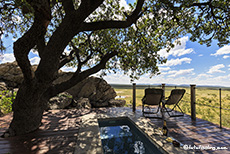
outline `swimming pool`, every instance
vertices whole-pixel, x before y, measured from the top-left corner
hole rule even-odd
[[[98,121],[100,129],[100,135],[102,143],[104,154],[162,154],[162,152],[157,148],[153,142],[149,140],[149,138],[145,136],[129,118],[119,118],[117,119],[99,119]]]

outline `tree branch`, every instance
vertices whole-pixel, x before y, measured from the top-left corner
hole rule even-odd
[[[61,0],[65,11],[67,13],[65,14],[69,14],[74,11],[75,11],[73,1],[71,0]]]
[[[76,50],[72,50],[68,56],[66,56],[60,60],[59,67],[59,69],[69,62],[73,60],[74,58],[74,53],[78,52]]]
[[[46,32],[46,29],[51,19],[51,9],[49,5],[49,0],[36,0],[32,2],[31,0],[28,0],[28,3],[33,7],[35,11],[34,16],[35,16],[33,25],[32,26],[25,34],[14,43],[14,54],[19,66],[21,69],[24,76],[24,80],[27,81],[31,81],[34,77],[34,72],[32,71],[30,62],[28,58],[28,55],[31,49],[37,44],[40,51],[43,50],[44,46],[44,36]]]
[[[106,21],[90,22],[91,23],[84,22],[81,27],[80,30],[81,31],[91,31],[103,29],[112,28],[126,28],[130,26],[137,21],[140,16],[141,16],[143,12],[142,13],[142,9],[144,2],[144,0],[138,0],[137,5],[135,9],[130,16],[126,14],[126,18],[127,17],[125,21],[108,20]]]
[[[42,57],[40,62],[35,73],[36,77],[38,78],[40,82],[46,82],[53,81],[55,72],[58,72],[60,60],[60,57],[68,43],[72,40],[74,36],[80,32],[79,29],[81,25],[84,21],[95,9],[99,7],[104,0],[83,0],[77,10],[70,14],[66,15],[65,16],[62,21],[53,33],[48,42],[44,50],[44,56]],[[58,50],[54,50],[55,47]],[[46,74],[45,76],[43,75]]]
[[[101,59],[100,63],[99,63],[93,67],[80,73],[75,72],[72,77],[68,80],[59,84],[53,86],[48,89],[45,94],[45,97],[49,98],[54,96],[61,92],[65,91],[69,89],[86,78],[87,77],[98,72],[106,67],[106,64],[109,60],[111,58],[118,54],[118,52],[114,51],[115,52],[108,53]]]

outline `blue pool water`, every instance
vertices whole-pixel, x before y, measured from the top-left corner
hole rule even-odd
[[[115,119],[99,120],[100,134],[102,142],[103,149],[105,154],[161,154],[161,152],[135,125],[135,124],[131,122],[128,118],[122,118],[120,119]]]

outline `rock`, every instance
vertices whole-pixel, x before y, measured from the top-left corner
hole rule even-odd
[[[7,90],[7,86],[5,82],[0,82],[0,91],[2,91]]]
[[[95,77],[89,77],[79,83],[73,87],[67,90],[67,92],[71,94],[74,98],[81,98],[81,97],[85,98],[89,98],[89,100],[93,107],[104,107],[109,105],[108,101],[115,98],[116,97],[116,93],[112,87],[103,79]],[[72,77],[72,73],[68,73],[59,77],[58,79],[54,81],[54,84],[57,84],[65,81]]]
[[[8,86],[15,87],[17,87],[22,83],[23,79],[23,75],[21,70],[19,66],[18,66],[16,61],[12,63],[8,63],[0,64],[0,80],[6,82]],[[37,65],[33,65],[32,68],[35,71],[37,69]]]
[[[46,108],[51,109],[63,109],[70,105],[72,101],[72,95],[68,94],[70,93],[64,92],[62,93],[58,94],[60,95],[54,97],[50,99],[48,103],[48,107]]]
[[[126,102],[125,100],[118,100],[112,99],[108,102],[110,107],[121,107],[125,106]]]
[[[93,107],[97,108],[104,107],[109,107],[109,105],[108,101],[103,101],[105,102],[100,101],[96,102],[92,101],[94,102],[89,102],[91,103]]]
[[[104,80],[100,78],[92,77],[90,77],[88,78],[67,91],[72,94],[79,98],[81,97],[88,98],[89,98],[90,102],[100,103],[105,104],[111,99],[113,99],[116,97],[116,93],[112,87]],[[75,89],[79,89],[80,91],[77,93],[76,94]],[[98,106],[100,106],[99,104]],[[104,106],[103,104],[102,106]]]
[[[97,107],[108,106],[109,104],[109,100],[113,99],[116,97],[116,93],[112,87],[103,79],[95,77],[89,77],[79,83],[65,92],[67,92],[75,98],[88,98],[90,103],[94,106]],[[14,63],[10,63],[0,64],[0,81],[6,82],[4,83],[0,83],[0,90],[5,88],[5,84],[6,86],[7,87],[16,88],[20,86],[20,85],[23,81],[23,75],[20,68],[17,64],[17,62],[12,62]],[[54,80],[53,84],[58,84],[63,82],[71,78],[73,74],[72,72],[65,72],[59,71],[57,75],[55,76],[57,80]],[[61,109],[63,106],[57,102],[64,98],[60,98],[58,99],[57,96],[55,100],[53,97],[51,100],[51,104],[54,103],[52,108],[59,108],[58,106],[60,105]],[[32,68],[34,71],[37,69],[37,65],[33,65]],[[53,102],[56,100],[56,103]]]
[[[90,102],[88,98],[84,98],[82,97],[78,99],[73,101],[74,102],[73,105],[76,109],[90,109],[91,107],[91,106]]]

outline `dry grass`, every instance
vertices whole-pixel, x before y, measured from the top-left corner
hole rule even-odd
[[[196,104],[197,102],[196,109],[196,115],[197,117],[205,120],[210,121],[216,124],[220,124],[220,118],[219,113],[220,115],[220,109],[218,108],[220,105],[220,101],[219,90],[218,88],[214,88],[210,89],[211,88],[205,88],[197,87],[196,90]],[[190,88],[188,87],[186,88],[182,87],[187,90],[183,98],[180,103],[180,106],[185,113],[190,115],[191,111],[190,106]],[[123,89],[125,88],[115,88],[115,92],[116,91],[118,96],[125,96],[126,104],[128,106],[132,104],[132,94],[133,92],[131,88]],[[230,109],[230,90],[228,89],[223,89],[221,92],[221,98],[222,108],[227,108]],[[222,125],[230,128],[230,110],[224,110],[222,109]],[[136,102],[137,106],[141,106],[142,103],[141,100],[144,95],[144,89],[147,87],[142,87],[144,88],[140,88],[136,89]],[[173,87],[166,87],[165,94],[167,98],[170,94],[171,90],[175,88]],[[217,107],[217,108],[210,107],[204,105],[209,105]],[[176,87],[179,88],[183,88],[181,87]]]

